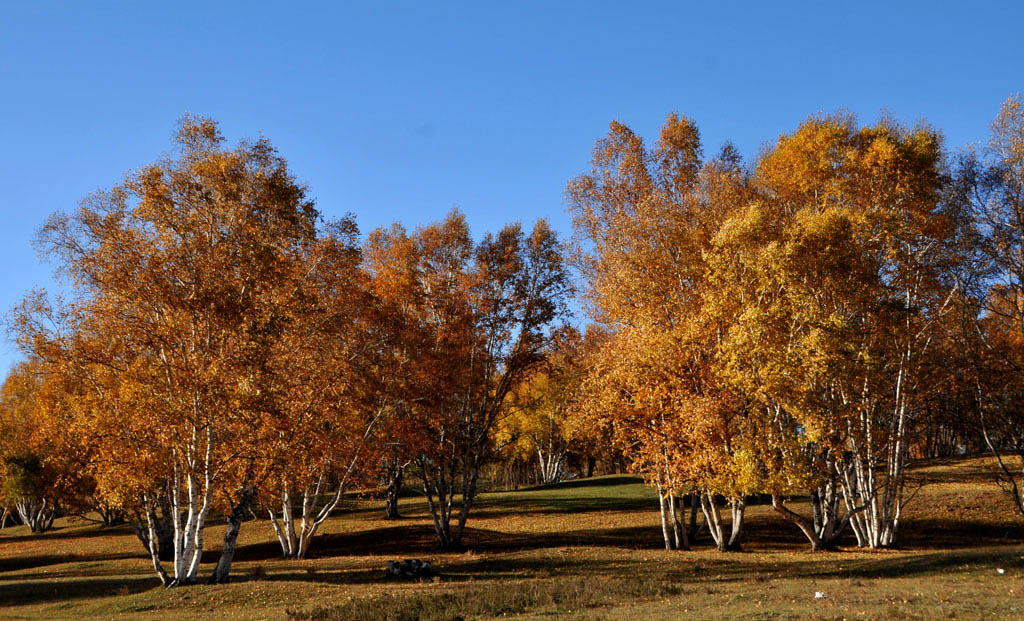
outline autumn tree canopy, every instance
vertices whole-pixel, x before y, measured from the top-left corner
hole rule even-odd
[[[214,580],[226,579],[239,523],[273,464],[265,458],[264,431],[284,414],[273,400],[277,389],[267,368],[289,328],[296,296],[291,277],[315,240],[319,214],[278,153],[263,139],[227,148],[213,120],[185,117],[179,127],[172,155],[129,175],[121,185],[86,198],[76,212],[54,214],[42,229],[38,245],[68,279],[75,295],[63,304],[35,297],[22,306],[15,320],[21,343],[55,372],[80,375],[90,390],[75,406],[77,415],[102,443],[96,467],[99,493],[112,502],[140,510],[153,534],[156,508],[166,499],[175,531],[172,575],[166,573],[152,545],[154,568],[166,584],[186,584],[197,580],[206,521],[215,506],[228,513],[230,527]]]
[[[131,522],[164,586],[197,582],[210,519],[226,520],[224,542],[210,581],[227,580],[242,522],[267,518],[285,557],[303,558],[347,492],[383,493],[388,517],[399,518],[398,498],[410,481],[417,482],[441,548],[463,547],[467,522],[481,491],[499,485],[488,468],[503,460],[534,468],[537,482],[554,483],[574,475],[569,462],[586,458],[580,477],[592,474],[596,455],[619,455],[658,492],[664,547],[687,548],[705,531],[719,551],[740,549],[748,503],[759,498],[803,533],[813,549],[835,548],[843,539],[874,548],[897,545],[909,492],[908,467],[915,458],[986,448],[1022,516],[1024,441],[1024,112],[1017,96],[1003,105],[987,147],[950,155],[935,128],[886,120],[864,126],[847,114],[813,115],[746,164],[729,144],[707,157],[695,121],[673,112],[652,144],[618,121],[596,142],[589,169],[567,183],[565,197],[575,233],[567,245],[544,219],[475,236],[459,210],[412,230],[398,223],[361,236],[353,215],[326,221],[285,160],[265,138],[228,145],[211,119],[182,118],[171,153],[45,221],[36,244],[67,284],[64,297],[36,290],[9,314],[8,325],[25,356],[0,389],[0,506],[34,531],[46,530],[61,515],[94,513]],[[570,325],[577,281],[590,326]]]
[[[420,228],[410,235],[400,225],[374,232],[370,237],[370,251],[380,288],[400,312],[401,328],[420,357],[411,370],[413,391],[404,408],[416,420],[405,427],[418,437],[408,442],[418,467],[440,545],[446,547],[460,546],[465,525],[476,497],[481,469],[493,456],[493,430],[508,407],[507,397],[530,369],[542,361],[556,321],[565,314],[570,284],[558,237],[542,219],[528,234],[516,223],[474,242],[463,214],[453,210],[443,221]]]

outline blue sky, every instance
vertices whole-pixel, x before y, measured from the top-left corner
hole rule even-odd
[[[71,209],[89,192],[116,184],[126,172],[154,159],[167,149],[175,121],[185,111],[217,118],[229,140],[265,133],[282,152],[328,214],[355,213],[363,231],[398,220],[410,227],[437,218],[458,204],[478,233],[516,219],[549,218],[558,230],[570,230],[561,194],[567,180],[585,170],[593,142],[615,118],[650,137],[672,109],[691,116],[700,124],[708,153],[731,139],[747,157],[812,113],[844,108],[871,122],[884,110],[907,122],[924,118],[943,131],[951,147],[985,139],[989,122],[1008,95],[1024,89],[1023,2],[786,3],[782,2],[427,2],[289,3],[0,2],[0,309],[8,309],[34,286],[53,288],[50,265],[41,263],[29,241],[48,213]],[[0,345],[0,371],[18,356],[11,345]]]

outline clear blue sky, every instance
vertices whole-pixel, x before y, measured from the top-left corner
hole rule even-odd
[[[593,141],[617,118],[650,137],[668,112],[675,109],[697,120],[709,152],[731,139],[749,159],[781,132],[790,130],[810,113],[845,108],[872,122],[883,109],[908,122],[922,117],[943,130],[951,147],[982,139],[1002,100],[1024,87],[1024,2],[894,2],[890,3],[772,2],[505,2],[236,2],[0,2],[0,308],[7,310],[34,286],[52,287],[49,265],[41,264],[29,242],[47,213],[72,209],[86,193],[117,183],[125,172],[150,161],[167,149],[176,118],[186,111],[216,117],[229,140],[264,132],[290,161],[328,215],[354,211],[364,232],[397,219],[413,227],[460,205],[478,233],[509,220],[548,217],[558,229],[569,232],[561,193],[567,180],[585,169]],[[12,345],[1,345],[0,371],[17,356]]]

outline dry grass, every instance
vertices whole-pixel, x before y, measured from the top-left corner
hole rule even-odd
[[[329,523],[311,551],[315,557],[304,561],[281,561],[269,525],[253,521],[243,526],[232,584],[160,590],[141,547],[130,531],[64,521],[51,533],[35,537],[20,527],[0,530],[0,618],[158,617],[281,618],[288,616],[343,619],[482,618],[513,615],[597,618],[879,618],[1024,617],[1024,525],[989,476],[984,458],[935,463],[915,471],[916,479],[929,483],[914,498],[903,527],[902,550],[871,552],[849,548],[827,553],[809,553],[797,530],[760,505],[752,508],[744,553],[718,554],[704,543],[691,552],[665,552],[661,547],[656,503],[651,493],[631,477],[606,477],[544,489],[487,495],[471,519],[466,553],[438,553],[422,502],[414,498],[402,501],[407,518],[393,523],[380,518],[380,503],[352,500]],[[390,558],[429,558],[441,572],[437,580],[400,584],[385,579],[383,569]],[[224,531],[211,527],[206,541],[218,542]],[[815,600],[814,591],[824,591],[825,599]]]

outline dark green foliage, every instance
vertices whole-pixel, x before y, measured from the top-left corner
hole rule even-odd
[[[40,458],[35,455],[15,455],[7,458],[4,462],[4,474],[2,484],[0,488],[0,496],[16,503],[21,502],[40,499],[44,494],[46,487],[46,480],[47,474]]]

